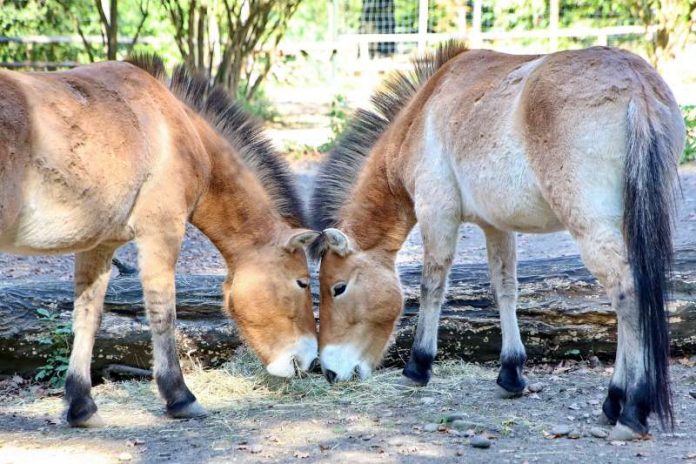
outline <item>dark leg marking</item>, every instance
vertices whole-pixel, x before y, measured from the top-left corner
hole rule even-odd
[[[69,405],[67,415],[68,423],[73,426],[82,424],[97,412],[97,407],[90,394],[91,384],[87,380],[69,373],[66,379],[65,389],[66,399]]]
[[[524,365],[526,361],[526,354],[522,353],[516,353],[518,354],[506,355],[501,356],[501,368],[496,383],[502,388],[508,392],[516,394],[521,394],[527,384],[526,380],[522,373]]]
[[[168,414],[172,416],[176,417],[192,403],[196,401],[196,397],[193,395],[185,384],[181,371],[170,370],[170,371],[156,374],[156,380],[158,388],[165,400]]]
[[[603,411],[610,424],[615,425],[621,413],[622,406],[625,399],[625,393],[622,388],[614,384],[610,384],[607,397],[604,402],[602,408]]]
[[[647,419],[651,411],[649,390],[646,382],[642,382],[632,388],[629,387],[624,405],[618,418],[619,423],[627,426],[635,432],[643,435],[648,433],[649,429]]]
[[[419,348],[414,347],[411,353],[411,355],[403,371],[403,375],[411,380],[418,385],[423,386],[427,385],[431,377],[432,371],[432,365],[434,361],[434,355],[426,352]]]

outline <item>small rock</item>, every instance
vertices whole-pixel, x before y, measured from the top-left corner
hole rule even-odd
[[[588,359],[588,363],[591,368],[594,368],[601,367],[602,363],[601,362],[597,356],[592,356]]]
[[[596,406],[600,404],[600,401],[597,399],[592,399],[588,401],[588,404],[595,406]]]
[[[564,436],[569,434],[571,430],[569,426],[565,425],[557,425],[552,428],[551,433],[553,435],[560,436]]]
[[[475,448],[479,448],[484,449],[488,448],[492,445],[491,444],[490,440],[480,435],[476,435],[470,438],[470,445]]]
[[[528,386],[528,390],[532,393],[537,393],[543,391],[544,387],[544,386],[541,382],[538,382],[531,384]]]
[[[455,413],[451,413],[445,417],[445,422],[447,423],[451,423],[458,420],[462,420],[466,418],[466,414],[459,412],[453,412]]]
[[[250,446],[249,451],[253,454],[258,454],[262,452],[263,451],[263,447],[261,445],[257,444]]]
[[[131,461],[132,460],[132,456],[130,453],[124,452],[118,455],[118,461],[123,462]]]
[[[599,427],[592,427],[590,430],[590,434],[595,437],[600,438],[605,438],[608,436],[608,432],[604,429]]]
[[[580,410],[580,406],[576,403],[572,403],[572,404],[568,406],[569,409],[574,410]]]
[[[460,430],[466,430],[470,428],[471,428],[471,423],[460,419],[453,421],[450,425],[453,429]]]
[[[430,405],[428,404],[432,404],[435,402],[435,398],[431,397],[424,397],[420,400],[423,404]]]
[[[424,425],[423,430],[426,432],[434,432],[438,431],[439,425],[440,424],[433,423],[429,423]]]
[[[573,430],[568,434],[568,438],[573,439],[578,439],[582,437],[582,433],[577,430]]]
[[[626,441],[615,440],[610,442],[610,445],[615,446],[624,446],[626,445]]]
[[[696,399],[696,390],[692,391],[689,392],[689,393],[692,398]]]

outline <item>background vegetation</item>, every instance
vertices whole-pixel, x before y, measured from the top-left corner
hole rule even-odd
[[[318,75],[331,93],[323,102],[328,142],[316,146],[327,150],[343,126],[353,102],[342,82],[331,87],[331,81],[336,81],[335,60],[336,52],[330,42],[336,34],[363,32],[413,33],[418,31],[418,0],[40,0],[0,0],[0,62],[18,68],[31,63],[33,69],[51,69],[107,59],[121,59],[135,51],[155,51],[169,63],[184,61],[238,96],[250,110],[267,120],[281,120],[269,101],[276,100],[278,90],[268,97],[267,84],[289,90],[316,87]],[[559,28],[642,26],[645,33],[617,36],[609,44],[627,47],[641,53],[660,69],[667,67],[689,42],[696,43],[696,0],[559,0]],[[518,31],[549,28],[550,4],[549,0],[488,0],[483,2],[482,31]],[[453,33],[472,23],[473,0],[430,0],[427,29],[434,33]],[[593,38],[558,38],[558,48],[594,45]],[[684,115],[693,138],[696,113],[693,107],[685,107]],[[37,36],[79,37],[78,40],[49,41],[33,40]],[[691,137],[684,158],[693,160],[696,143]],[[298,44],[291,54],[279,49],[280,42]],[[547,39],[531,38],[517,41],[531,46]],[[375,16],[389,19],[376,25],[369,23]],[[322,53],[310,46],[330,43]],[[333,24],[330,18],[333,8],[340,19]],[[386,50],[393,54],[395,45],[388,42]]]

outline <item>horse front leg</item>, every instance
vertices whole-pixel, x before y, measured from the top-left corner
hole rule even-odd
[[[501,368],[496,382],[501,389],[501,397],[517,396],[522,393],[527,383],[522,373],[526,357],[525,349],[521,339],[516,313],[518,286],[516,272],[516,239],[514,233],[506,232],[487,227],[484,231],[486,238],[488,260],[491,286],[499,310],[502,336],[502,346],[500,358]]]
[[[75,254],[75,295],[73,315],[73,328],[74,338],[65,385],[65,397],[68,404],[67,421],[72,427],[96,427],[103,423],[97,412],[97,407],[90,394],[92,384],[90,371],[92,354],[95,337],[100,326],[104,299],[111,272],[111,260],[115,247],[101,246],[92,250]]]
[[[420,210],[419,219],[423,241],[424,253],[419,314],[415,338],[410,357],[403,374],[417,385],[426,385],[430,379],[434,360],[437,353],[437,342],[440,312],[447,289],[447,280],[456,249],[460,222],[459,215],[445,209],[434,210]]]
[[[181,236],[171,237],[155,237],[138,240],[139,263],[146,309],[152,334],[154,375],[159,391],[166,403],[167,413],[173,418],[184,418],[205,416],[207,412],[198,402],[185,384],[177,353],[175,330],[176,311],[175,290],[175,267],[183,235],[182,231]]]

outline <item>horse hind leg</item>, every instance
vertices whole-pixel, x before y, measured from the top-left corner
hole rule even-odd
[[[75,257],[75,298],[73,314],[73,326],[74,338],[65,385],[66,399],[68,405],[67,420],[70,425],[76,427],[94,427],[103,424],[97,412],[97,407],[90,393],[92,384],[90,370],[92,353],[95,337],[100,325],[104,299],[111,272],[111,258],[115,248],[103,246],[86,252],[77,253]]]
[[[516,316],[517,292],[516,261],[516,241],[514,233],[506,232],[486,227],[485,231],[491,286],[499,309],[502,335],[501,366],[497,382],[502,397],[510,397],[519,396],[523,391],[527,383],[522,373],[526,357],[525,349],[521,339],[519,328]]]
[[[617,226],[604,228],[595,228],[592,233],[586,234],[578,238],[583,261],[605,288],[617,317],[618,342],[615,367],[610,383],[607,397],[603,404],[603,421],[616,425],[609,439],[622,440],[637,438],[648,431],[647,419],[651,409],[649,397],[646,388],[646,372],[644,347],[639,318],[639,312],[631,270],[627,260],[621,231]]]

